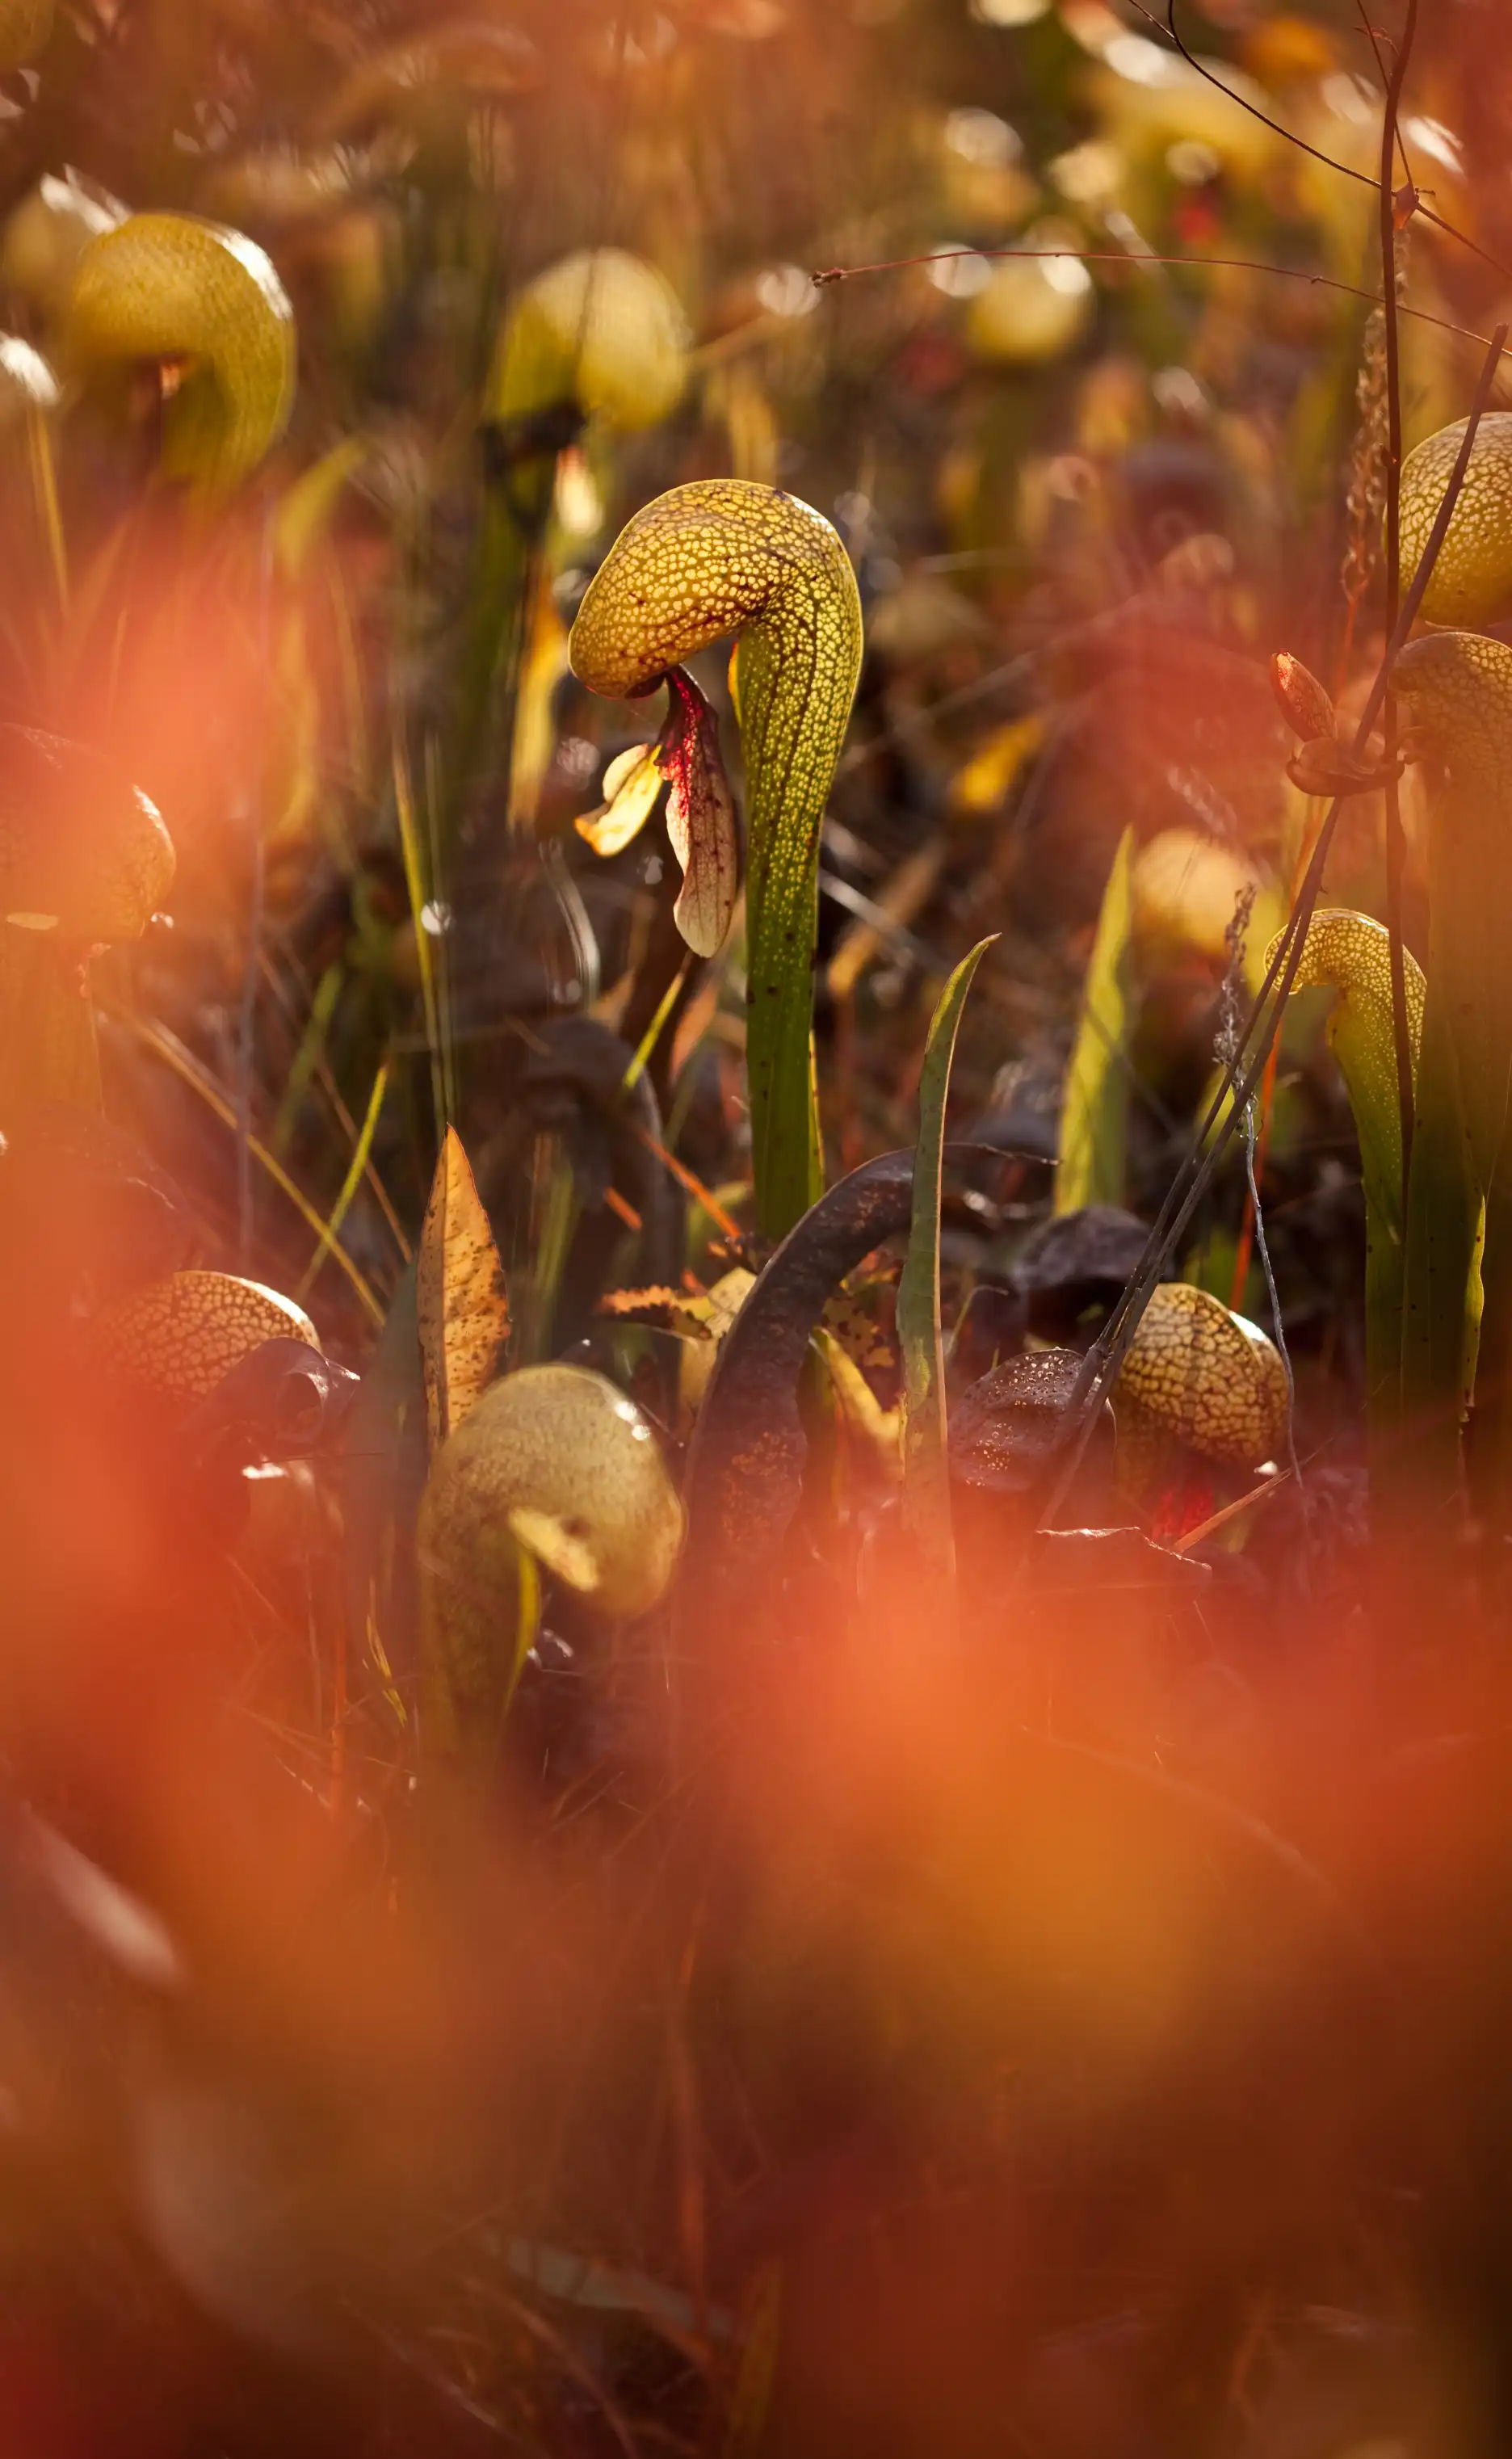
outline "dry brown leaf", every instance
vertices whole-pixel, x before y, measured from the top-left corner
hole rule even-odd
[[[1289,726],[1298,740],[1306,744],[1334,735],[1337,717],[1330,694],[1316,677],[1295,656],[1284,651],[1273,654],[1270,670],[1274,697]]]
[[[423,1223],[416,1271],[416,1305],[430,1440],[432,1451],[461,1424],[498,1370],[509,1333],[509,1305],[503,1269],[466,1154],[454,1129],[448,1127]]]
[[[623,1289],[604,1293],[598,1302],[598,1312],[654,1329],[671,1332],[684,1338],[708,1341],[717,1336],[713,1327],[720,1314],[711,1293],[682,1290],[661,1285],[638,1289]]]

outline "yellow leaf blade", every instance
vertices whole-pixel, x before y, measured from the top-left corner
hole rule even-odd
[[[465,1151],[453,1128],[447,1128],[425,1216],[417,1259],[416,1304],[430,1439],[432,1451],[460,1424],[497,1372],[509,1331],[509,1307],[503,1269]]]
[[[576,828],[597,854],[607,858],[620,852],[635,838],[651,814],[663,781],[656,754],[656,745],[634,746],[612,763],[604,778],[605,802],[595,812],[577,819]]]

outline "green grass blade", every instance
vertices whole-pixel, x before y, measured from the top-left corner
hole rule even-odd
[[[1409,1182],[1402,1307],[1401,1394],[1404,1440],[1400,1463],[1410,1503],[1426,1517],[1450,1524],[1460,1502],[1460,1425],[1473,1378],[1481,1286],[1475,1266],[1480,1239],[1480,1200],[1460,1099],[1453,1022],[1444,987],[1450,977],[1436,937],[1431,936],[1428,984],[1418,1079],[1418,1112]]]
[[[403,744],[396,733],[392,748],[394,798],[405,874],[414,932],[417,968],[419,974],[430,1066],[434,1127],[438,1145],[449,1121],[438,992],[431,938],[425,920],[428,900],[411,778]]]
[[[269,1149],[281,1160],[285,1160],[293,1141],[299,1111],[314,1077],[325,1058],[331,1023],[346,978],[345,965],[338,961],[326,968],[315,988],[305,1026],[294,1057],[267,1141]]]
[[[145,1022],[114,1002],[98,1002],[119,1024],[172,1070],[229,1129],[236,1130],[237,1119],[233,1104],[200,1063],[167,1028]],[[318,1238],[325,1242],[326,1226],[319,1212],[264,1145],[253,1135],[246,1140],[251,1156],[284,1195]],[[329,1250],[372,1322],[384,1323],[384,1308],[368,1280],[339,1244]]]
[[[416,1269],[412,1262],[402,1275],[348,1418],[341,1465],[344,1579],[349,1630],[356,1636],[376,1633],[383,1650],[383,1686],[396,1696],[410,1695],[417,1656],[413,1582],[414,1522],[426,1470],[425,1402],[416,1310]]]
[[[904,1513],[927,1555],[949,1576],[955,1575],[946,1444],[947,1427],[940,1312],[939,1232],[945,1115],[951,1070],[961,1014],[977,966],[998,934],[980,941],[955,970],[945,987],[931,1024],[919,1086],[919,1120],[909,1247],[897,1294],[897,1327],[905,1385]]]
[[[692,959],[690,956],[682,963],[664,992],[625,1072],[620,1087],[621,1095],[629,1096],[651,1060],[674,1005],[685,983]]]
[[[368,1104],[345,1178],[329,1218],[324,1226],[317,1247],[294,1294],[301,1302],[312,1287],[326,1257],[337,1249],[341,1230],[369,1161],[374,1135],[388,1087],[391,1062],[386,1057],[376,1072]]]
[[[1389,933],[1374,918],[1343,908],[1316,911],[1309,925],[1292,986],[1293,995],[1324,985],[1335,995],[1328,1024],[1328,1040],[1343,1074],[1358,1136],[1366,1215],[1366,1331],[1367,1409],[1377,1473],[1387,1447],[1394,1443],[1401,1414],[1405,1230],[1402,1215],[1402,1144]],[[1409,1048],[1416,1083],[1425,1000],[1425,979],[1409,950],[1402,960]],[[1279,934],[1265,951],[1264,968],[1268,971],[1281,945]]]
[[[1065,1213],[1094,1203],[1120,1205],[1124,1201],[1128,1093],[1127,1038],[1130,1003],[1130,956],[1134,833],[1129,827],[1119,841],[1103,897],[1085,981],[1081,1017],[1065,1085],[1060,1139],[1060,1162],[1054,1202],[1056,1213]]]

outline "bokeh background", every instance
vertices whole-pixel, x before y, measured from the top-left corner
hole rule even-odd
[[[1304,1471],[1188,1587],[1154,1587],[1135,1558],[1065,1553],[1031,1579],[1014,1514],[962,1526],[963,1631],[886,1551],[896,1253],[852,1288],[845,1435],[808,1503],[786,1586],[742,1611],[608,1629],[550,1585],[495,1785],[456,1820],[431,1815],[415,1749],[422,1411],[353,1419],[307,1461],[198,1454],[130,1377],[113,1382],[90,1325],[175,1264],[250,1273],[306,1306],[332,1361],[383,1406],[444,1124],[459,1129],[510,1287],[513,1360],[569,1357],[614,1373],[654,1418],[675,1469],[713,1291],[751,1245],[740,940],[694,961],[662,822],[601,856],[577,828],[661,705],[594,701],[570,676],[567,633],[622,521],[663,488],[735,473],[802,496],[835,523],[855,563],[867,662],[825,834],[816,972],[820,1111],[832,1173],[912,1142],[928,1019],[951,967],[988,932],[952,1093],[958,1130],[1000,1157],[942,1233],[953,1380],[1047,1338],[1085,1347],[1128,1269],[1130,1219],[1069,1260],[1043,1240],[1062,1088],[1109,875],[1123,863],[1128,915],[1115,1180],[1099,1188],[1138,1225],[1157,1208],[1212,1082],[1226,1017],[1258,978],[1318,807],[1289,782],[1271,653],[1297,654],[1356,710],[1382,639],[1379,281],[1374,180],[1397,23],[1340,0],[70,0],[0,85],[0,720],[91,745],[157,802],[175,841],[174,894],[140,938],[90,958],[111,1135],[19,1125],[0,1220],[0,2430],[29,2459],[122,2453],[868,2453],[870,2459],[1479,2459],[1506,2448],[1506,1734],[1502,1626],[1482,1565],[1365,1545],[1360,1166],[1318,999],[1298,999],[1269,1107],[1262,1193]],[[298,388],[286,431],[236,490],[211,497],[161,472],[187,372],[172,347],[100,371],[69,340],[81,246],[125,208],[214,217],[266,249],[298,323]],[[1409,445],[1460,414],[1512,292],[1512,38],[1500,0],[1423,9],[1400,125],[1403,432]],[[1184,1275],[1270,1323],[1242,1165],[1221,1173],[1179,1261]],[[1378,800],[1349,806],[1330,895],[1381,914]],[[1406,784],[1408,940],[1423,950],[1423,811]],[[23,1107],[36,1055],[12,1006],[0,1091]],[[696,661],[739,786],[724,652]]]

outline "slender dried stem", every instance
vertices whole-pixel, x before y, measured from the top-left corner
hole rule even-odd
[[[860,277],[956,261],[1008,259],[1035,262],[1071,259],[1082,263],[1174,267],[1194,271],[1239,270],[1327,289],[1379,308],[1375,292],[1305,267],[1267,263],[1262,260],[1147,253],[1143,248],[1132,259],[1128,247],[1100,250],[1072,246],[1028,247],[1017,242],[1001,246],[956,246],[851,264],[835,264],[812,271],[809,278],[815,288],[825,288]],[[1489,347],[1489,336],[1423,309],[1401,307],[1399,313],[1453,335]]]
[[[1190,68],[1234,101],[1251,116],[1295,148],[1341,176],[1367,187],[1377,184],[1371,175],[1318,149],[1223,82],[1186,43],[1176,24],[1176,0],[1168,0],[1164,26],[1140,0],[1131,0],[1138,13],[1164,32]],[[1414,210],[1434,227],[1506,278],[1512,278],[1512,269],[1441,216],[1415,197]],[[1411,18],[1397,58],[1400,67],[1411,48],[1413,31]],[[1388,155],[1381,182],[1384,191],[1391,189],[1390,159]],[[1379,51],[1374,29],[1366,26],[1379,62]],[[1388,113],[1387,126],[1392,126],[1392,115]]]

